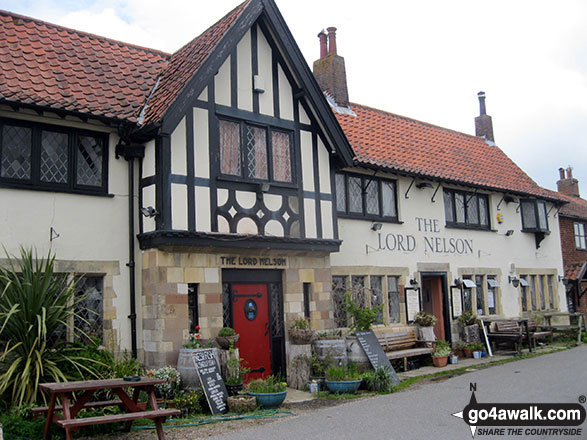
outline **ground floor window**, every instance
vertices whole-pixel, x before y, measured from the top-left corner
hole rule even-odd
[[[199,326],[199,319],[198,296],[198,289],[199,285],[196,283],[188,283],[188,299],[189,321],[189,328],[190,333],[196,333],[196,327]]]
[[[355,302],[362,307],[376,307],[383,306],[383,310],[378,316],[378,324],[398,323],[401,322],[401,305],[399,281],[399,276],[369,275],[357,275],[341,276],[337,275],[332,277],[332,292],[334,321],[335,327],[340,328],[348,327],[350,325],[349,318],[346,312],[344,301],[344,293],[350,292]]]
[[[555,294],[554,275],[550,274],[522,274],[520,277],[520,294],[521,308],[523,312],[533,311],[555,310],[555,302],[554,298]]]
[[[74,319],[74,339],[84,341],[95,339],[103,340],[103,276],[81,276],[76,285],[76,296],[80,301],[76,303],[76,315]]]
[[[464,311],[474,312],[479,316],[494,315],[498,313],[499,284],[495,275],[487,274],[478,274],[474,275],[464,275],[462,279],[471,281],[471,286],[474,284],[475,287],[469,287],[463,286],[463,307]]]

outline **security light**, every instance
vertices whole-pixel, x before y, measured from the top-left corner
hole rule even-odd
[[[512,229],[508,230],[507,230],[505,234],[505,236],[509,236],[508,237],[514,234],[514,230],[510,230]]]
[[[146,217],[148,218],[152,218],[158,215],[159,213],[158,211],[151,206],[147,206],[149,207],[141,207],[140,210],[141,214]]]
[[[371,230],[376,231],[377,231],[381,230],[382,226],[382,223],[373,223],[371,226]]]
[[[512,284],[514,288],[517,288],[519,286],[520,282],[520,280],[515,276],[508,276],[508,282]]]

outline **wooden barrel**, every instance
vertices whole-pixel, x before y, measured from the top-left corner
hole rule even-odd
[[[177,367],[177,369],[181,377],[181,387],[197,388],[201,388],[201,384],[198,376],[193,358],[194,353],[204,349],[188,349],[182,348],[179,352]],[[217,363],[220,366],[218,350],[217,348],[212,348]]]
[[[327,339],[325,340],[318,340],[314,341],[313,345],[317,355],[321,359],[325,359],[330,357],[336,365],[347,365],[347,352],[345,340],[341,339]]]
[[[361,344],[356,337],[352,336],[347,336],[346,340],[347,362],[356,364],[360,371],[364,371],[370,368],[371,366],[370,362]]]

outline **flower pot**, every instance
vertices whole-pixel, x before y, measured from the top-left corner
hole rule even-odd
[[[455,353],[456,356],[464,358],[465,356],[464,350],[462,349],[457,349],[456,348]]]
[[[355,336],[346,336],[346,343],[347,359],[348,363],[354,363],[360,371],[363,371],[369,369],[371,365],[370,361],[364,349],[361,344]]]
[[[419,332],[420,340],[423,341],[430,342],[434,342],[436,339],[434,332],[434,328],[433,326],[425,327],[419,326]]]
[[[308,384],[308,389],[310,393],[316,393],[320,391],[320,382],[314,381],[310,381]]]
[[[215,339],[218,345],[223,349],[229,349],[232,341],[235,346],[239,339],[240,336],[241,335],[237,334],[233,336],[225,336],[227,337],[217,336]]]
[[[472,358],[473,356],[473,351],[470,349],[463,349],[464,353],[467,358]]]
[[[345,381],[332,381],[326,380],[326,384],[329,390],[333,393],[355,393],[358,389],[361,383],[360,378],[359,380]]]
[[[481,356],[483,357],[487,357],[488,355],[489,354],[485,351],[481,351]]]
[[[243,388],[243,384],[242,382],[239,384],[225,384],[227,391],[228,395],[230,396],[234,396],[238,395],[239,391],[241,391]]]
[[[476,359],[481,359],[482,355],[482,352],[480,351],[473,351],[472,354],[473,354],[473,358]]]
[[[444,367],[447,365],[448,357],[449,356],[439,357],[434,357],[433,355],[433,363],[435,367]]]
[[[455,355],[449,357],[450,364],[457,364],[458,362],[459,356]]]
[[[253,396],[249,396],[241,395],[239,396],[232,396],[228,397],[227,401],[229,409],[233,412],[239,413],[250,412],[256,408],[257,402],[256,398]]]
[[[314,330],[310,329],[305,329],[289,328],[288,332],[292,343],[297,345],[310,344],[314,336]]]
[[[272,393],[257,393],[249,392],[248,394],[252,396],[256,397],[257,404],[263,408],[267,409],[271,409],[278,408],[282,404],[286,397],[287,391]]]

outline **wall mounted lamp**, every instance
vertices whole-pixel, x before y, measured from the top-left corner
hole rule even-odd
[[[507,230],[505,234],[505,236],[509,236],[508,237],[513,235],[514,234],[514,230],[510,229],[511,230]]]
[[[141,207],[140,210],[141,214],[146,217],[148,218],[152,218],[158,215],[159,213],[156,209],[151,206],[147,206],[149,207]]]
[[[414,279],[410,279],[409,281],[410,285],[414,288],[417,288],[418,286],[418,281]]]
[[[371,226],[371,230],[376,231],[378,231],[382,229],[382,223],[373,223]]]
[[[433,185],[431,183],[427,182],[421,182],[417,184],[416,183],[416,187],[420,189],[427,188],[433,189]]]
[[[508,276],[508,283],[510,283],[516,288],[519,286],[520,282],[520,280],[515,276]]]
[[[461,287],[463,283],[461,279],[459,278],[455,278],[454,282],[454,286],[457,287]]]
[[[571,280],[563,276],[559,275],[558,276],[558,281],[563,283],[565,286],[569,284]]]

